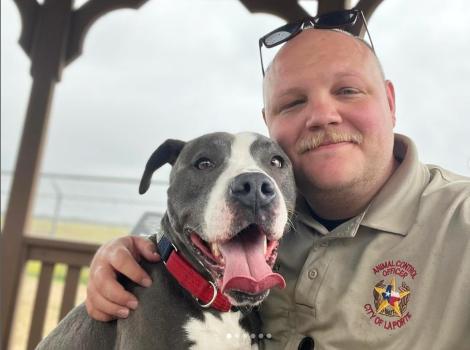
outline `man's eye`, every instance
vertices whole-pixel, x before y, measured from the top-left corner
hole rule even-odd
[[[360,91],[358,89],[350,87],[345,87],[340,89],[339,88],[338,94],[341,95],[349,95],[358,94]]]
[[[216,165],[209,159],[204,157],[199,159],[198,159],[195,164],[195,167],[200,170],[204,170],[207,169],[212,168]]]
[[[301,104],[305,102],[303,99],[299,99],[290,102],[283,105],[282,106],[280,110],[282,111],[290,109]]]

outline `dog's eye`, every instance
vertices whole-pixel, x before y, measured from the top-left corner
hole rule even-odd
[[[284,161],[282,157],[280,156],[274,156],[273,158],[272,156],[271,162],[270,162],[272,166],[278,168],[282,168],[284,164]]]
[[[208,169],[214,167],[214,163],[209,159],[204,157],[199,159],[198,159],[195,164],[195,167],[200,170],[203,170]]]

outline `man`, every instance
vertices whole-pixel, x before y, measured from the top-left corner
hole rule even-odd
[[[283,291],[274,290],[260,308],[268,349],[470,349],[470,305],[470,179],[455,175],[441,168],[419,164],[415,147],[410,139],[393,133],[395,122],[395,97],[392,83],[384,79],[380,65],[372,50],[361,41],[348,34],[332,30],[307,29],[291,39],[282,47],[267,71],[264,81],[264,103],[263,116],[271,137],[277,140],[292,160],[300,196],[294,230],[282,240],[279,257],[279,272],[286,278],[287,286]],[[125,316],[137,306],[137,301],[114,280],[117,270],[144,286],[151,282],[135,261],[142,257],[157,262],[152,244],[136,237],[125,237],[102,246],[92,263],[86,308],[92,317],[102,320]]]

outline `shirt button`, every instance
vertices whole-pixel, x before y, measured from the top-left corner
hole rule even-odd
[[[312,280],[316,278],[318,275],[318,271],[316,269],[312,269],[308,271],[308,278]]]

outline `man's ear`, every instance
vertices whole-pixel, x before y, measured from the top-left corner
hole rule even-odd
[[[389,109],[391,113],[393,126],[395,126],[396,122],[396,112],[395,97],[395,93],[393,84],[390,80],[386,80],[385,83],[386,92]]]
[[[186,143],[183,141],[171,139],[168,139],[154,151],[147,162],[145,169],[140,182],[139,189],[139,193],[143,194],[147,191],[150,186],[152,176],[155,171],[165,164],[168,163],[173,166],[181,151]]]

